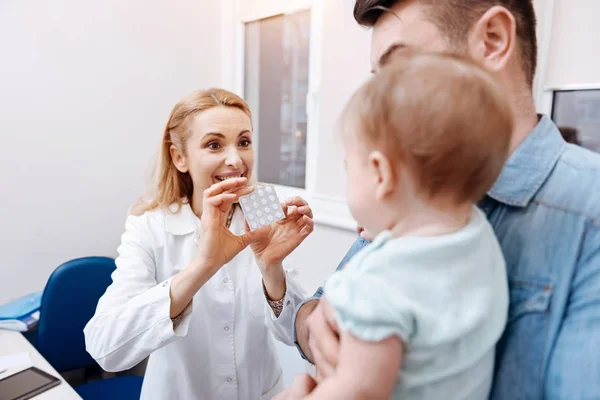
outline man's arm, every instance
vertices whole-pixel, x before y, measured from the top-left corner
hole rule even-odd
[[[297,305],[301,303],[306,295],[302,288],[293,278],[290,273],[285,272],[285,295],[279,300],[271,299],[265,286],[263,283],[263,292],[265,300],[266,316],[266,324],[269,329],[277,340],[289,346],[293,346],[295,342],[293,337],[294,335],[292,327],[293,317]]]
[[[310,324],[307,323],[307,318],[317,306],[319,298],[323,295],[323,288],[319,287],[315,293],[314,296],[302,302],[296,309],[293,318],[293,327],[294,341],[302,357],[303,358],[309,361],[313,360],[313,356],[309,347],[309,338]],[[338,266],[336,270],[342,269],[344,265],[361,250],[369,244],[370,242],[359,236],[359,237],[353,244]],[[331,332],[332,336],[335,332]]]
[[[318,305],[320,296],[319,297],[310,299],[302,304],[296,313],[294,330],[295,332],[295,342],[303,358],[314,364],[314,358],[312,353],[308,344],[309,333],[307,321],[308,317]]]
[[[566,310],[558,336],[550,355],[550,361],[544,383],[544,398],[551,399],[559,399],[570,398],[575,399],[600,398],[600,326],[600,225],[590,223],[572,284]]]

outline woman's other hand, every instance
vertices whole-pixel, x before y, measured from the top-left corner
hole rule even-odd
[[[271,300],[279,300],[283,298],[286,292],[286,282],[282,262],[312,232],[314,227],[312,211],[306,201],[297,196],[288,200],[281,205],[287,217],[268,226],[255,231],[250,245],[253,251],[262,275],[267,295]]]
[[[300,245],[306,237],[312,233],[314,225],[312,220],[313,216],[312,211],[307,202],[299,197],[292,197],[282,204],[283,209],[286,216],[285,218],[255,232],[258,233],[252,239],[251,247],[261,270],[272,265],[280,265],[287,256]]]

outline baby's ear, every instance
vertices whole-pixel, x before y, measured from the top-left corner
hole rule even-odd
[[[380,200],[386,197],[395,190],[396,182],[394,170],[392,162],[386,155],[379,151],[374,151],[369,154],[369,167],[374,183],[376,198]]]

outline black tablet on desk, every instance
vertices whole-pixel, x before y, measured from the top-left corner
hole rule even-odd
[[[61,380],[35,367],[31,367],[0,380],[0,400],[27,400],[48,390],[60,384]]]

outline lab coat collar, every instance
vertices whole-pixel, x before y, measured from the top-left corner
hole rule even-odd
[[[184,235],[196,232],[199,221],[198,217],[193,212],[189,204],[186,203],[181,205],[180,209],[178,211],[178,205],[174,204],[170,206],[165,218],[165,227],[166,231],[174,235]]]

